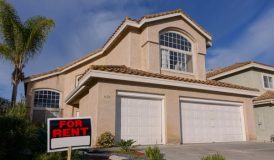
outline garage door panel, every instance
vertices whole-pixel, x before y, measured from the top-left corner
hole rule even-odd
[[[181,102],[181,118],[182,140],[183,143],[197,143],[220,142],[243,141],[242,121],[241,112],[241,106],[231,106],[223,104],[217,104],[197,102]]]
[[[117,113],[117,117],[116,131],[117,135],[119,135],[118,139],[133,139],[136,141],[135,145],[138,144],[146,145],[151,144],[161,144],[162,136],[162,101],[160,100],[141,98],[128,97],[118,96],[117,102],[122,102],[117,104],[117,111],[118,113],[120,109],[121,114]]]

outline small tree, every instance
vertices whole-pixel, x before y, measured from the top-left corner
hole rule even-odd
[[[123,139],[121,140],[116,144],[120,147],[120,151],[126,153],[132,152],[131,151],[133,146],[132,145],[137,141],[132,140],[134,139],[124,140]]]
[[[1,37],[0,50],[0,56],[10,62],[13,66],[13,70],[11,80],[12,78],[12,84],[13,88],[12,91],[11,102],[12,106],[15,106],[16,101],[18,84],[23,80],[24,76],[23,69],[29,60],[41,50],[48,36],[49,31],[54,27],[54,21],[41,16],[36,16],[30,18],[24,22],[21,22],[20,18],[17,14],[15,9],[9,3],[4,0],[0,0],[0,33]]]

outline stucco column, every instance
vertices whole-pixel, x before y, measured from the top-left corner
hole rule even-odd
[[[246,133],[246,137],[247,141],[256,140],[256,132],[255,121],[254,117],[253,104],[252,100],[246,100],[244,106],[245,121]]]
[[[166,94],[165,99],[165,112],[164,110],[166,117],[165,123],[166,131],[166,143],[169,144],[177,144],[181,143],[181,137],[180,120],[179,95],[175,94],[177,93],[172,93],[172,90],[170,93]]]
[[[98,122],[97,120],[98,125],[97,132],[98,136],[100,136],[100,134],[104,132],[109,131],[114,134],[115,134],[115,130],[116,114],[116,91],[114,88],[110,87],[103,83],[101,84],[100,82],[99,86],[98,103],[98,112],[97,117],[98,115]]]

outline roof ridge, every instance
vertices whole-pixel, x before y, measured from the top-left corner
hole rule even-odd
[[[106,45],[118,31],[124,23],[128,20],[138,23],[145,18],[147,18],[147,19],[161,16],[168,15],[168,14],[181,13],[184,15],[191,21],[196,25],[203,31],[207,34],[211,36],[211,33],[210,33],[197,23],[188,15],[181,9],[179,7],[179,9],[162,12],[150,14],[145,15],[138,19],[133,19],[127,16],[126,16],[116,28],[114,32],[112,34],[105,42],[102,46],[102,47],[97,49],[86,55],[70,63],[64,65],[55,69],[45,72],[39,74],[35,74],[27,77],[24,79],[33,78],[34,78],[59,71],[61,71],[66,68],[96,53],[102,50]]]
[[[102,49],[103,48],[99,48],[83,56],[82,57],[75,60],[71,62],[61,66],[59,66],[54,69],[44,72],[38,74],[34,74],[29,76],[23,79],[34,78],[39,77],[44,75],[52,73],[61,71],[70,66],[84,59],[97,53],[101,51]]]
[[[274,66],[266,64],[264,64],[260,62],[252,60],[251,61],[247,61],[239,62],[232,64],[229,65],[224,67],[213,69],[215,70],[209,71],[208,71],[206,75],[208,79],[209,78],[215,76],[219,74],[227,72],[238,68],[246,65],[254,63],[254,64],[265,65],[263,66],[273,67],[274,70]]]

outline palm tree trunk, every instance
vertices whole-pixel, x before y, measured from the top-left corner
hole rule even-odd
[[[18,82],[16,82],[18,81],[14,82],[12,88],[13,86],[12,91],[11,103],[12,107],[15,107],[16,104],[17,94]]]
[[[12,107],[15,107],[16,104],[17,94],[18,85],[20,81],[22,78],[22,72],[20,68],[16,66],[15,66],[14,70],[12,74],[12,92],[11,103]]]

